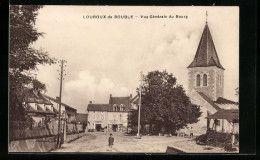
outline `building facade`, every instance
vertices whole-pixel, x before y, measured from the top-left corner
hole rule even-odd
[[[132,107],[131,103],[133,98],[132,99],[132,95],[125,97],[113,97],[111,93],[108,104],[94,104],[90,101],[87,108],[88,114],[88,127],[89,131],[113,131],[126,132],[129,125],[129,114],[131,111]]]

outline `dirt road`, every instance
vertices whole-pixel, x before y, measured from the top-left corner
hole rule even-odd
[[[137,152],[148,153],[165,153],[167,148],[167,146],[171,146],[174,142],[183,140],[183,138],[179,137],[148,136],[144,136],[140,139],[138,139],[134,136],[126,136],[119,132],[113,132],[113,136],[115,140],[112,151],[108,151],[108,138],[110,133],[108,132],[88,132],[82,137],[70,143],[64,144],[63,143],[62,148],[58,149],[52,152],[120,152],[130,152],[139,153]]]

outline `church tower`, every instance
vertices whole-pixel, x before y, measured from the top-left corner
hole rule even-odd
[[[193,90],[203,93],[214,101],[219,97],[223,97],[224,95],[224,69],[219,60],[213,41],[208,25],[207,20],[203,31],[193,62],[187,67],[188,69],[188,89],[190,93]]]

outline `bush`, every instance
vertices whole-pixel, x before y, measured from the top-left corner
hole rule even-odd
[[[204,135],[201,135],[195,138],[194,140],[195,140],[197,144],[203,145],[207,144],[207,134],[202,134]]]
[[[231,138],[232,140],[231,134],[227,133],[221,133],[214,131],[210,131],[206,134],[204,134],[199,136],[195,138],[196,143],[199,144],[205,144],[216,147],[223,147],[221,148],[231,145]]]
[[[208,145],[211,145],[217,147],[225,147],[227,145],[231,145],[232,138],[231,134],[227,133],[210,132],[209,132],[207,138]]]

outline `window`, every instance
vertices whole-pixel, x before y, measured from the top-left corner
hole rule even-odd
[[[124,108],[125,105],[124,104],[120,104],[120,111],[124,111],[125,109],[124,110],[125,106]]]
[[[207,86],[207,75],[205,73],[203,76],[203,86]]]
[[[113,111],[117,111],[117,105],[115,103],[113,106]]]
[[[215,119],[214,122],[215,125],[218,126],[220,125],[220,120]]]
[[[200,76],[199,73],[196,77],[196,86],[200,86]]]

